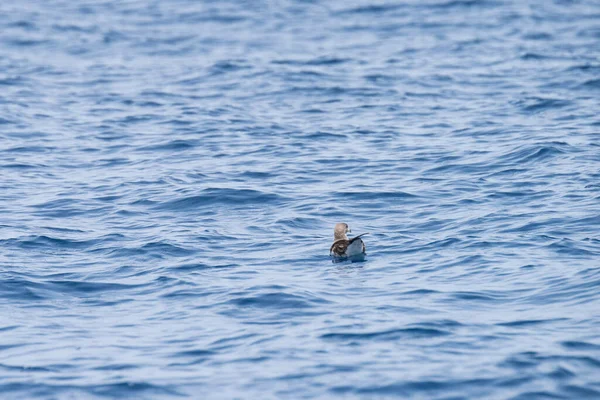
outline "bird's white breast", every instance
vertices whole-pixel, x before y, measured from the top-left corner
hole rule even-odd
[[[355,240],[347,247],[346,252],[346,256],[351,257],[364,254],[363,253],[363,243],[362,239],[359,238]]]

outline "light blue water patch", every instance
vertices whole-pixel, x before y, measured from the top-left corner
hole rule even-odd
[[[428,0],[218,1],[167,0],[93,1],[32,0],[0,3],[0,394],[1,399],[326,398],[477,399],[599,399],[600,365],[600,5],[595,1]],[[361,262],[332,263],[329,253],[336,222],[347,222],[356,233],[366,232],[367,258]]]

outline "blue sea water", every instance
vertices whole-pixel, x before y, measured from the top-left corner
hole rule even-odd
[[[0,2],[0,398],[5,399],[293,399],[332,398],[473,399],[600,399],[600,5],[597,1],[541,0],[235,0],[30,0]],[[363,263],[332,263],[328,255],[335,222],[347,222],[356,234],[365,232],[368,255]]]

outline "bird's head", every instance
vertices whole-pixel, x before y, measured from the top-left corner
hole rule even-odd
[[[334,228],[334,240],[345,239],[347,239],[346,233],[352,232],[351,231],[349,227],[348,224],[344,223],[337,223]]]

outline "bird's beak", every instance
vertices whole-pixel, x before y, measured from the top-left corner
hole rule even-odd
[[[351,233],[352,232],[350,228],[348,228],[347,231],[349,233]]]

